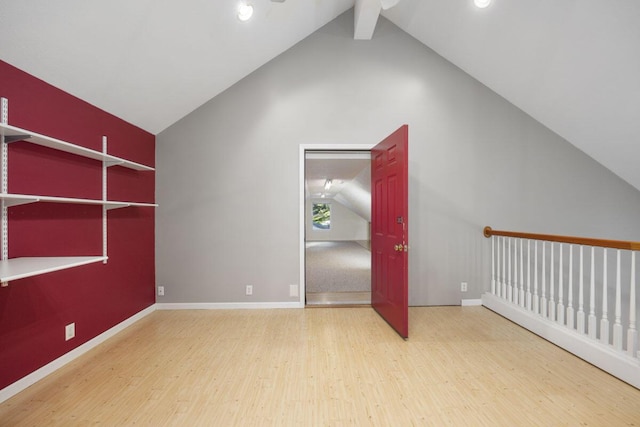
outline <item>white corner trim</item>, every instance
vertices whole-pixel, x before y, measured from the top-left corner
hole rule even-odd
[[[161,310],[213,310],[236,309],[281,309],[304,308],[304,305],[299,302],[255,302],[253,303],[160,303],[156,304],[156,309]]]
[[[461,302],[461,306],[481,306],[482,304],[482,299],[462,299]]]
[[[640,389],[640,360],[614,350],[612,346],[605,345],[573,330],[509,303],[498,297],[486,292],[482,297],[482,304],[489,309],[510,320],[603,370],[635,387]]]
[[[6,387],[0,391],[0,403],[5,401],[74,360],[138,321],[150,314],[156,310],[156,303],[130,317],[90,340],[72,350],[33,372]]]

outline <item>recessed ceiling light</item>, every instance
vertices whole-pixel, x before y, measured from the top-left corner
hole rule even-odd
[[[488,7],[491,2],[491,0],[474,0],[474,4],[479,8],[484,8]]]
[[[241,3],[238,8],[238,18],[242,21],[246,21],[250,19],[253,13],[253,6],[249,4],[245,3]]]

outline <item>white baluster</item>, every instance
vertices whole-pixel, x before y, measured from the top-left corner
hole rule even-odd
[[[630,295],[630,323],[627,335],[627,351],[630,357],[638,357],[638,336],[636,326],[636,271],[635,252],[631,251],[631,262]]]
[[[506,237],[502,237],[502,284],[501,289],[502,287],[502,292],[500,292],[500,297],[504,298],[507,293],[507,269],[506,271],[507,265],[507,246]]]
[[[495,295],[499,297],[500,289],[501,278],[500,261],[500,237],[498,236],[494,236],[496,249],[496,284]]]
[[[615,319],[613,327],[613,345],[616,350],[622,351],[622,339],[623,331],[621,321],[621,252],[618,248],[617,252],[616,275],[616,283],[615,306]]]
[[[569,273],[568,282],[567,305],[567,327],[573,330],[574,328],[574,319],[575,319],[573,303],[573,245],[569,244]]]
[[[607,287],[608,275],[607,252],[607,248],[603,248],[603,272],[602,295],[602,317],[600,323],[600,338],[601,342],[605,344],[609,344],[609,332],[608,309],[608,291]]]
[[[510,303],[512,300],[513,283],[512,280],[512,269],[511,248],[511,243],[512,239],[508,239],[508,278],[507,295],[507,299]]]
[[[584,334],[585,330],[585,324],[584,301],[584,272],[583,249],[584,248],[581,244],[579,255],[579,292],[578,301],[577,324],[577,328],[578,332]]]
[[[524,264],[523,239],[520,239],[520,286],[519,303],[521,307],[525,307],[525,302],[524,279]]]
[[[533,312],[537,314],[539,313],[538,283],[538,242],[537,239],[534,243],[534,283],[533,306]]]
[[[514,239],[513,252],[513,258],[514,256],[513,263],[513,287],[512,302],[517,305],[518,302],[518,290],[519,286],[518,281],[518,264],[517,243],[517,239]]]
[[[550,274],[549,297],[549,303],[548,314],[550,320],[555,321],[556,308],[555,305],[555,279],[554,277],[555,273],[554,271],[555,269],[554,244],[555,243],[551,242],[550,267]]]
[[[530,312],[532,308],[531,279],[531,251],[530,240],[527,240],[527,284],[526,303],[526,307]]]
[[[563,301],[563,295],[564,291],[563,284],[563,274],[564,276],[563,267],[563,245],[559,243],[559,273],[558,294],[557,317],[557,322],[562,325],[566,324],[565,323],[565,315]]]
[[[540,313],[543,317],[547,317],[547,309],[546,286],[546,242],[542,241],[542,267],[541,274],[542,272],[541,289],[541,296],[540,303],[541,313]]]
[[[591,254],[590,277],[590,301],[589,305],[588,328],[588,336],[593,339],[596,339],[597,332],[596,329],[595,303],[595,248],[591,246]]]
[[[491,285],[491,294],[495,296],[496,290],[496,278],[495,265],[496,261],[495,252],[495,236],[491,236],[491,278],[492,276]]]

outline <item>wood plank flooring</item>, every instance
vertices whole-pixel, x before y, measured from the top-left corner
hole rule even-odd
[[[578,425],[603,426],[640,425],[640,391],[618,380],[482,307],[410,308],[410,339],[404,342],[370,307],[273,310],[185,311],[157,311],[0,406],[0,426],[83,426],[96,424],[110,426],[266,426],[275,425],[332,426],[359,425],[390,426],[573,426]]]

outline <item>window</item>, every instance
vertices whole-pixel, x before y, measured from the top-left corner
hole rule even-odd
[[[329,203],[313,203],[312,212],[312,225],[314,230],[329,230],[331,221],[331,211]]]

